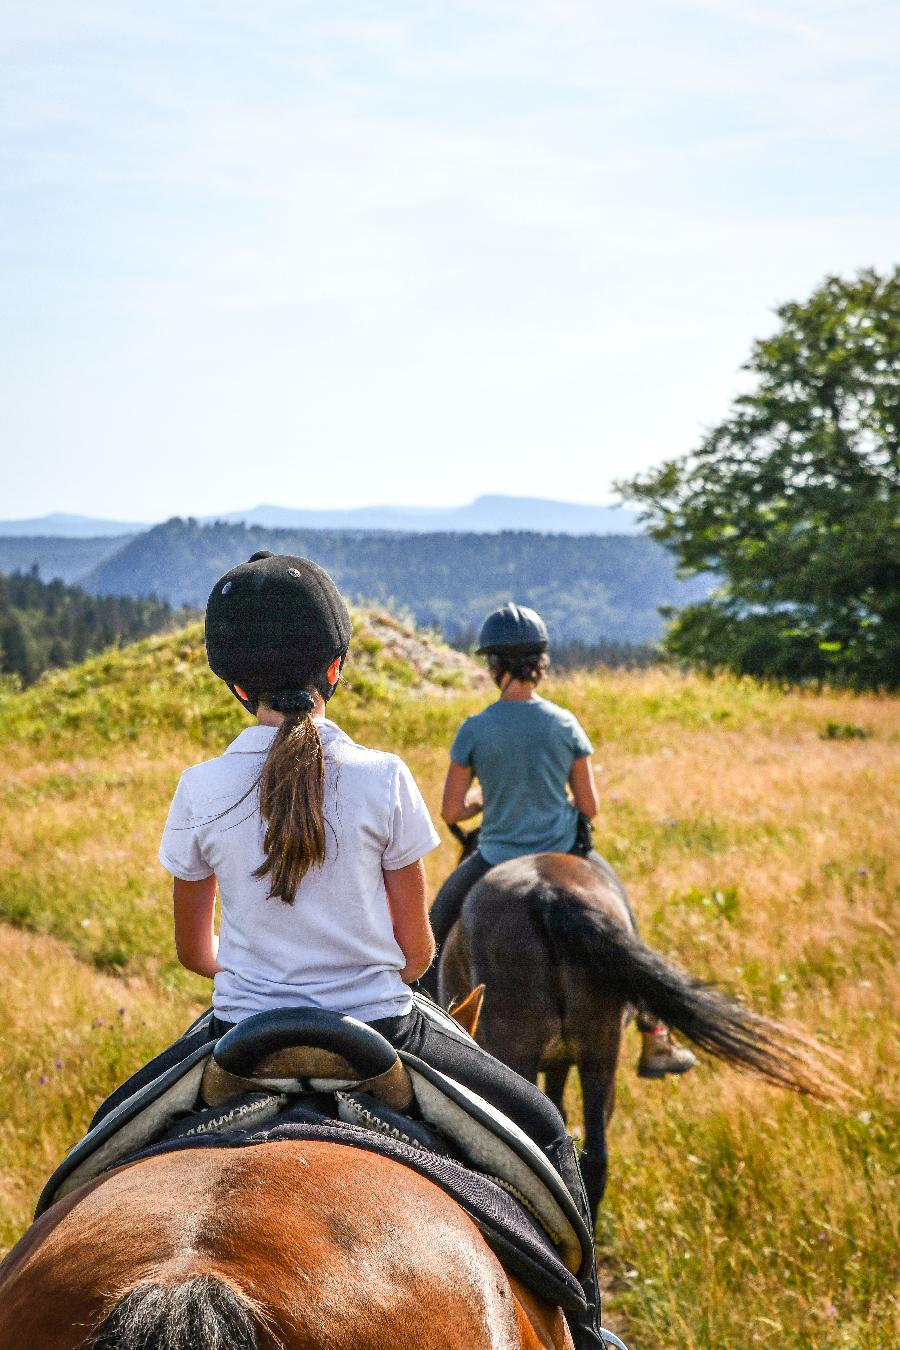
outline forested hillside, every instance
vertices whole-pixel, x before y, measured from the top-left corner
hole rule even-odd
[[[33,571],[27,574],[0,575],[0,674],[17,676],[27,686],[48,668],[68,665],[109,646],[131,641],[168,627],[173,618],[173,610],[167,603],[148,598],[92,595],[58,581],[43,583]]]
[[[602,639],[638,643],[655,640],[661,632],[660,605],[684,605],[707,594],[711,584],[706,577],[680,583],[668,551],[643,536],[578,536],[512,532],[488,534],[420,534],[274,530],[226,523],[204,526],[193,520],[174,519],[137,537],[90,573],[83,583],[90,589],[110,594],[157,595],[173,603],[202,607],[217,577],[259,548],[309,556],[329,570],[348,598],[408,608],[418,623],[438,627],[448,640],[477,628],[487,610],[511,598],[533,606],[545,616],[555,640],[593,644]]]

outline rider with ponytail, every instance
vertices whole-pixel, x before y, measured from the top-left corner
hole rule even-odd
[[[573,713],[539,696],[536,690],[549,666],[547,629],[539,614],[524,605],[507,604],[489,614],[481,629],[477,653],[487,657],[489,671],[501,694],[498,700],[463,723],[453,742],[443,798],[442,816],[451,826],[484,812],[477,845],[440,888],[431,911],[431,921],[439,950],[459,917],[468,892],[494,865],[519,856],[550,852],[574,853],[589,858],[614,881],[631,913],[626,893],[609,865],[591,848],[591,824],[599,805],[591,758],[593,746]],[[643,1038],[638,1073],[646,1078],[686,1072],[696,1062],[693,1053],[673,1043],[667,1029],[648,1014],[638,1012],[638,1026]],[[423,983],[436,992],[436,969],[434,965]]]
[[[190,768],[182,776],[171,807],[159,858],[173,876],[176,947],[183,965],[214,979],[213,1008],[218,1029],[277,1006],[314,1006],[371,1021],[410,1012],[409,984],[428,966],[432,953],[423,857],[437,845],[437,834],[408,768],[396,756],[359,747],[324,713],[338,685],[352,630],[346,607],[329,575],[309,560],[260,552],[222,577],[212,590],[206,611],[206,645],[211,667],[256,720],[217,758]],[[218,939],[213,923],[217,889],[222,910]]]

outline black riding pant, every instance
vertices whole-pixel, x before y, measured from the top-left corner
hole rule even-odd
[[[455,868],[441,886],[430,909],[430,920],[439,954],[452,928],[459,918],[465,898],[476,883],[490,870],[492,865],[483,856],[477,848]]]

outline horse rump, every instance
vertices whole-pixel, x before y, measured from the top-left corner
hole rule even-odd
[[[272,1339],[260,1340],[259,1333],[266,1320],[254,1303],[241,1296],[225,1280],[209,1275],[198,1275],[180,1283],[166,1284],[150,1281],[141,1282],[115,1302],[89,1344],[92,1350],[261,1350],[262,1344],[273,1345]]]

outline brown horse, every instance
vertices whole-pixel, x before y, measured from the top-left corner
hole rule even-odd
[[[117,1168],[54,1204],[26,1233],[0,1266],[0,1350],[343,1350],[571,1350],[572,1342],[561,1311],[542,1302],[505,1272],[470,1218],[432,1182],[394,1160],[330,1142],[279,1141],[231,1149],[207,1148],[152,1156]],[[482,1000],[478,990],[453,1013],[460,1023],[473,1031]]]
[[[588,1196],[595,1218],[607,1178],[606,1128],[614,1107],[614,1082],[623,1027],[635,1006],[645,1009],[706,1051],[782,1087],[823,1099],[840,1100],[848,1091],[820,1062],[825,1049],[800,1032],[770,1021],[678,969],[647,947],[636,934],[621,881],[609,866],[572,855],[552,853],[522,857],[493,867],[472,889],[442,951],[439,972],[440,999],[445,1005],[477,984],[487,986],[477,1039],[486,1049],[533,1082],[543,1070],[546,1091],[561,1111],[564,1085],[571,1066],[578,1069],[582,1087],[585,1149],[581,1160]]]
[[[122,1167],[57,1203],[31,1227],[0,1267],[0,1348],[7,1350],[334,1350],[563,1350],[572,1344],[560,1311],[540,1303],[503,1269],[468,1216],[432,1182],[391,1159],[328,1142],[293,1141],[227,1149],[192,1150],[150,1157]]]

